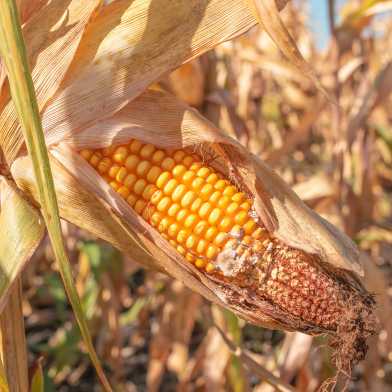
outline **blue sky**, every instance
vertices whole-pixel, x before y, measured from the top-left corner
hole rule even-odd
[[[329,36],[328,15],[328,9],[327,0],[309,0],[310,14],[310,19],[309,17],[310,26],[314,33],[316,37],[316,41],[320,49],[325,48],[328,41]]]

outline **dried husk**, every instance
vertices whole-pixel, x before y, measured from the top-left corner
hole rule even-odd
[[[263,225],[274,235],[290,246],[301,249],[316,256],[323,263],[338,271],[360,272],[356,248],[347,237],[306,207],[281,179],[256,157],[252,155],[237,142],[223,134],[197,112],[164,92],[148,90],[110,119],[78,133],[51,148],[57,190],[62,217],[105,239],[129,254],[137,261],[163,270],[214,302],[225,305],[244,318],[254,323],[269,327],[310,331],[310,327],[300,320],[288,317],[266,301],[254,297],[251,292],[237,287],[229,282],[217,283],[185,261],[166,240],[130,208],[127,204],[76,152],[83,148],[97,148],[124,143],[133,138],[152,143],[163,148],[189,148],[207,159],[213,155],[215,159],[210,164],[232,179],[241,188],[254,198],[254,205]],[[35,194],[28,158],[19,158],[12,165],[12,173],[19,186]],[[313,332],[323,332],[316,328]]]
[[[65,135],[92,125],[113,115],[152,83],[170,71],[212,49],[220,43],[240,35],[257,23],[245,3],[235,0],[175,0],[167,7],[167,0],[116,1],[100,9],[94,14],[100,1],[89,2],[74,0],[70,3],[75,12],[66,15],[64,2],[55,2],[41,9],[25,24],[25,38],[29,57],[32,61],[32,74],[37,93],[37,98],[42,114],[43,127],[49,138],[61,140]],[[5,107],[6,101],[0,101],[0,140],[7,162],[11,163],[23,149],[23,137],[12,108]],[[58,29],[57,34],[48,35],[48,30],[54,24]],[[42,20],[47,21],[47,28],[43,28]]]

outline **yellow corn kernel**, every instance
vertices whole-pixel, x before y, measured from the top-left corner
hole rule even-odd
[[[170,217],[175,217],[181,209],[181,206],[179,204],[175,203],[171,205],[168,210],[167,213]]]
[[[177,213],[176,218],[176,220],[179,222],[181,222],[186,218],[188,214],[188,210],[184,209],[182,209]]]
[[[166,184],[171,178],[172,177],[170,173],[167,171],[163,171],[156,181],[156,184],[158,188],[163,189]]]
[[[231,186],[228,186],[224,189],[223,194],[224,195],[231,197],[237,193],[237,190],[235,186],[229,185]]]
[[[234,215],[236,212],[240,207],[238,203],[234,202],[230,203],[226,209],[227,214],[232,215]]]
[[[131,173],[126,176],[123,183],[124,185],[125,186],[130,189],[134,187],[133,186],[137,180],[137,178],[135,174]]]
[[[251,207],[251,203],[248,201],[243,202],[240,206],[240,208],[244,210],[249,211]]]
[[[126,200],[128,204],[132,207],[134,206],[137,200],[137,197],[135,195],[131,194],[127,197],[127,199]]]
[[[144,190],[147,185],[147,182],[143,179],[138,179],[134,185],[133,190],[133,191],[136,195],[140,195],[142,194]]]
[[[209,200],[212,203],[217,204],[222,196],[221,192],[220,191],[216,191],[212,193]]]
[[[205,180],[199,177],[196,177],[192,182],[192,188],[195,192],[200,193],[201,188],[202,188],[205,183]]]
[[[126,159],[124,163],[125,168],[129,171],[135,171],[135,170],[137,166],[140,161],[139,157],[135,155],[129,155]]]
[[[225,246],[224,245],[228,239],[229,238],[227,233],[225,232],[219,232],[215,238],[214,240],[214,244],[219,247]]]
[[[93,151],[92,150],[84,149],[79,152],[80,154],[85,160],[89,160],[93,154]]]
[[[216,190],[221,190],[223,191],[226,187],[230,185],[230,183],[226,180],[221,179],[217,181],[214,186]]]
[[[218,228],[223,231],[228,232],[230,231],[233,225],[233,221],[232,218],[225,216],[224,216],[220,222],[219,221]]]
[[[186,155],[186,153],[182,150],[178,150],[176,151],[175,151],[173,155],[173,159],[174,159],[176,163],[181,163],[185,157]]]
[[[118,146],[111,146],[109,147],[103,148],[101,151],[103,155],[103,156],[108,157],[112,156],[117,147]]]
[[[218,229],[215,227],[213,226],[208,228],[205,234],[205,239],[208,241],[213,241],[218,233]]]
[[[198,222],[193,231],[195,234],[200,236],[206,231],[209,226],[209,225],[207,221],[201,221],[199,222]]]
[[[126,177],[128,174],[127,170],[123,167],[121,167],[116,174],[115,178],[117,182],[122,183],[124,183],[124,181]]]
[[[206,266],[207,262],[206,260],[202,259],[197,259],[195,263],[195,266],[200,269]]]
[[[259,240],[263,238],[263,237],[268,235],[267,231],[263,228],[258,227],[253,233],[252,236],[254,239]]]
[[[241,210],[235,215],[234,220],[236,224],[241,225],[241,226],[245,224],[249,217],[247,212],[243,210]]]
[[[151,159],[152,162],[157,165],[160,165],[164,158],[165,158],[166,154],[161,150],[156,150]]]
[[[168,184],[166,185],[165,190],[166,188],[170,182],[171,181],[175,181],[175,189],[172,191],[171,196],[171,197],[174,203],[180,201],[186,192],[187,190],[186,186],[183,184],[178,184],[178,182],[177,181],[173,179],[174,180],[170,180]]]
[[[219,208],[214,208],[211,212],[208,218],[208,222],[212,225],[216,225],[220,219],[221,217],[222,212],[221,211]]]
[[[195,257],[194,255],[188,252],[185,255],[186,260],[192,263],[194,263],[196,258]]]
[[[128,150],[126,147],[122,146],[119,146],[115,151],[113,155],[113,161],[117,162],[122,164],[125,160],[129,154],[128,155]]]
[[[129,147],[131,153],[138,153],[142,146],[142,143],[136,139],[132,141]]]
[[[142,216],[144,220],[148,221],[150,220],[152,215],[155,211],[155,207],[149,204],[148,204],[143,211]]]
[[[202,167],[202,163],[200,162],[195,162],[191,164],[189,168],[192,171],[196,172]]]
[[[154,212],[151,217],[150,219],[150,223],[154,226],[156,227],[162,219],[164,215],[159,212]]]
[[[194,158],[191,156],[187,156],[183,159],[182,163],[187,167],[190,167],[193,162],[194,162]]]
[[[249,219],[244,225],[243,228],[246,234],[252,234],[256,228],[256,223],[253,219]]]
[[[174,168],[175,164],[175,162],[173,158],[167,157],[166,158],[165,157],[161,163],[161,166],[163,169],[164,170],[170,171]]]
[[[185,255],[187,252],[185,248],[181,246],[177,246],[176,250],[177,248],[177,250],[181,255],[185,256]]]
[[[166,232],[170,226],[171,224],[171,222],[169,218],[165,217],[163,217],[161,221],[159,223],[158,227],[158,231],[162,232]]]
[[[105,157],[98,163],[97,170],[102,174],[104,174],[108,172],[112,164],[112,162],[109,157]]]
[[[157,205],[163,197],[164,196],[162,191],[161,190],[157,190],[151,197],[150,202],[155,205]]]
[[[182,178],[185,173],[186,173],[187,169],[184,165],[179,164],[174,167],[172,171],[174,179],[175,178]]]
[[[180,230],[178,233],[177,238],[176,236],[177,242],[181,244],[185,242],[188,237],[189,233],[185,230]]]
[[[97,166],[102,158],[102,154],[98,152],[93,152],[95,153],[91,156],[89,161],[92,166],[97,167]]]
[[[140,215],[141,215],[144,209],[147,205],[147,202],[144,200],[140,199],[135,203],[134,210]]]
[[[162,172],[162,170],[157,166],[152,166],[149,170],[146,177],[147,181],[151,183],[155,183]]]
[[[186,171],[183,176],[182,181],[183,183],[187,185],[191,183],[196,176],[195,172],[191,171]]]
[[[232,201],[238,203],[242,203],[245,199],[245,194],[242,192],[239,192],[235,193],[232,197]]]
[[[108,173],[109,177],[114,178],[115,178],[118,171],[119,171],[121,167],[119,165],[115,164],[116,165],[111,165],[113,166],[109,169]]]
[[[150,144],[146,144],[141,148],[140,153],[141,158],[146,159],[146,160],[151,158],[152,155],[155,151],[156,150],[155,146],[154,146]]]
[[[197,176],[205,179],[211,174],[211,170],[207,167],[203,166],[205,167],[201,167],[197,172]]]
[[[111,181],[109,184],[116,192],[120,187],[121,185],[115,181]]]
[[[198,223],[199,219],[199,218],[196,214],[192,214],[187,216],[184,222],[184,227],[188,229],[190,229]]]
[[[151,164],[149,161],[143,160],[137,165],[136,170],[136,175],[138,175],[140,177],[146,177],[147,174],[151,168]]]
[[[117,193],[119,193],[124,199],[128,199],[127,198],[130,194],[130,192],[128,188],[124,186],[122,186],[117,189]]]
[[[195,192],[192,191],[188,191],[183,197],[181,200],[181,206],[185,208],[187,208],[195,201],[196,197],[197,197]]]
[[[161,212],[163,212],[167,211],[167,210],[171,204],[171,200],[170,197],[166,196],[162,198],[157,205],[157,210]]]
[[[208,217],[212,209],[212,205],[210,203],[206,202],[202,204],[199,210],[199,215],[201,218],[205,218]]]
[[[206,254],[207,259],[215,259],[215,258],[219,252],[219,249],[214,245],[209,245],[207,249]]]
[[[188,250],[192,250],[197,244],[199,239],[196,235],[192,234],[190,234],[187,239],[185,245]]]
[[[218,175],[216,173],[212,173],[206,178],[206,182],[209,184],[210,184],[214,185],[219,179]]]
[[[168,228],[168,235],[173,238],[175,238],[177,236],[180,229],[180,225],[177,223],[172,223]]]
[[[204,254],[205,250],[207,249],[208,243],[205,239],[200,239],[197,245],[196,250],[198,254]]]
[[[203,203],[203,200],[200,198],[196,198],[193,202],[190,207],[190,211],[193,212],[197,212],[200,208]]]
[[[231,201],[229,197],[227,196],[223,196],[219,199],[218,203],[218,207],[222,209],[226,209],[229,205]]]
[[[206,201],[210,199],[210,197],[214,190],[213,185],[209,184],[205,184],[200,190],[199,194],[202,199]]]
[[[153,184],[148,184],[144,190],[142,194],[143,199],[147,201],[151,201],[149,200],[153,197],[151,196],[159,189]]]
[[[178,185],[178,184],[177,180],[173,179],[170,179],[166,184],[163,189],[163,190],[165,194],[170,196],[176,188]]]

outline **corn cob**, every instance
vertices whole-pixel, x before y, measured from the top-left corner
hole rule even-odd
[[[227,280],[235,279],[240,286],[247,287],[291,314],[309,324],[329,330],[336,330],[349,294],[327,273],[316,264],[305,252],[288,247],[272,237],[254,218],[251,200],[221,174],[207,165],[196,154],[190,154],[183,150],[165,150],[133,139],[129,144],[96,150],[81,150],[81,154],[128,204],[174,246],[179,253],[201,270]]]

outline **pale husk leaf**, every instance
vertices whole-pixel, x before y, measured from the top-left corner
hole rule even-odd
[[[77,52],[73,63],[62,86],[63,88],[54,98],[43,115],[43,125],[48,137],[48,143],[55,143],[85,127],[98,123],[104,118],[109,117],[146,89],[149,85],[171,70],[213,48],[222,42],[243,33],[257,23],[244,2],[236,0],[172,0],[169,7],[166,0],[137,0],[135,1],[115,1],[103,9],[89,26]]]
[[[1,229],[0,242],[0,311],[4,308],[9,290],[36,249],[42,239],[45,232],[45,226],[43,218],[36,208],[22,196],[20,192],[14,185],[3,178],[1,182],[1,201],[0,224]]]
[[[95,0],[86,2],[82,0],[74,0],[70,2],[54,1],[40,9],[34,14],[23,27],[23,31],[29,63],[38,101],[39,108],[41,111],[54,94],[60,85],[76,51],[85,27],[94,11],[100,5],[100,0]],[[14,159],[23,143],[23,135],[12,103],[9,96],[8,85],[4,85],[0,95],[0,142],[5,156],[10,163]],[[2,79],[0,74],[0,88]]]

